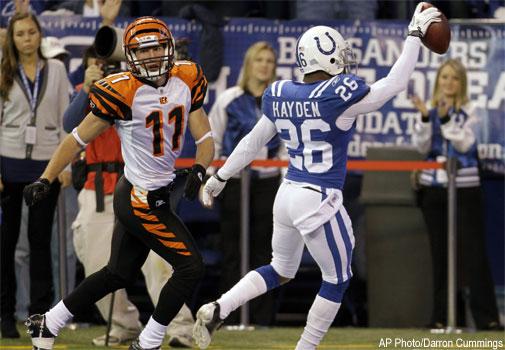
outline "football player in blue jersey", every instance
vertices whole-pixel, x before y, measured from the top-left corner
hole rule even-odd
[[[209,207],[214,197],[220,193],[229,179],[252,161],[263,146],[278,133],[287,146],[290,159],[287,174],[277,193],[273,209],[274,223],[272,242],[273,257],[271,263],[248,273],[233,287],[216,301],[202,306],[198,311],[193,333],[197,345],[203,350],[209,346],[212,333],[231,312],[250,300],[294,278],[300,263],[305,244],[320,268],[323,281],[309,312],[306,326],[295,350],[316,349],[336,316],[351,275],[351,262],[354,240],[351,222],[342,203],[342,188],[345,180],[348,143],[354,130],[356,115],[377,110],[387,101],[406,88],[418,58],[422,37],[431,23],[440,21],[440,12],[434,7],[422,11],[419,3],[408,28],[408,34],[402,53],[386,77],[369,86],[360,78],[349,71],[354,63],[351,47],[335,29],[319,25],[308,30],[299,38],[296,49],[297,62],[304,75],[303,82],[284,80],[275,82],[264,92],[262,109],[263,115],[251,132],[242,139],[219,171],[207,181],[202,192],[202,202]]]

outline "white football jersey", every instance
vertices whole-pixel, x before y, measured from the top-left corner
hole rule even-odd
[[[164,86],[158,87],[145,80],[140,80],[128,72],[111,75],[95,83],[90,92],[92,111],[96,116],[115,123],[121,141],[122,153],[125,164],[124,176],[134,185],[147,190],[153,190],[167,185],[175,178],[174,169],[174,164],[182,149],[185,137],[189,113],[200,108],[203,103],[206,92],[207,82],[200,66],[188,61],[176,62],[170,73],[170,77]]]

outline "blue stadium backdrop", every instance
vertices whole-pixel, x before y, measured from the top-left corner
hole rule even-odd
[[[427,98],[432,90],[437,67],[447,58],[459,58],[468,69],[470,99],[480,107],[482,121],[479,133],[479,153],[488,181],[483,182],[485,191],[493,195],[486,197],[488,211],[486,215],[488,226],[489,250],[496,284],[505,285],[503,267],[504,227],[503,210],[503,177],[505,170],[505,29],[504,23],[498,24],[473,22],[469,24],[452,24],[452,40],[449,52],[442,56],[423,48],[415,71],[408,89],[383,106],[379,111],[360,116],[357,123],[357,130],[347,152],[352,160],[365,157],[367,147],[381,145],[405,145],[410,143],[415,114],[407,94],[417,93],[423,100]],[[209,93],[204,107],[208,111],[217,94],[236,83],[245,51],[252,43],[261,40],[269,41],[278,52],[278,77],[285,79],[301,77],[295,62],[295,46],[297,37],[314,23],[305,21],[278,21],[262,19],[231,19],[223,29],[224,39],[224,64],[216,81],[209,85]],[[349,21],[317,22],[317,24],[333,25],[354,47],[359,63],[359,75],[372,82],[386,75],[400,53],[403,41],[406,35],[406,21]],[[53,17],[41,16],[40,20],[46,35],[59,36],[73,56],[69,63],[69,69],[73,71],[80,63],[80,57],[84,47],[91,44],[100,21],[96,19],[82,18],[77,16]],[[200,24],[176,18],[164,18],[176,39],[185,37],[190,40],[189,52],[194,61],[198,62],[199,45],[202,28]],[[194,151],[193,142],[186,142],[183,156],[192,156]],[[116,22],[118,27],[124,28],[129,21],[127,17]]]
[[[445,55],[435,54],[424,48],[408,89],[390,101],[379,111],[360,116],[357,125],[357,131],[349,147],[349,157],[362,159],[366,154],[366,148],[371,145],[409,145],[416,113],[407,95],[416,92],[423,100],[430,96],[437,68],[442,61],[448,58],[459,58],[469,70],[469,96],[481,109],[482,124],[479,149],[483,169],[501,175],[505,174],[505,26],[501,24],[475,24],[459,25],[452,25],[452,40],[449,52]],[[231,19],[224,28],[224,63],[218,80],[209,85],[209,92],[205,107],[209,109],[217,94],[236,83],[245,50],[253,43],[259,40],[265,40],[271,43],[278,52],[278,77],[284,79],[301,78],[295,62],[295,46],[297,37],[314,23],[303,21],[277,21],[257,19]],[[337,21],[320,23],[336,27],[351,43],[357,55],[359,66],[358,74],[370,82],[385,76],[399,55],[406,35],[405,21]],[[67,17],[40,17],[45,34],[60,37],[68,50],[73,54],[69,67],[72,71],[80,62],[80,54],[85,46],[91,44],[99,24],[99,20],[71,16]],[[199,39],[202,28],[199,24],[180,19],[165,18],[176,38],[184,37],[190,39],[190,55],[198,63]],[[116,24],[124,29],[128,19],[123,19]],[[184,153],[191,155],[191,148]]]

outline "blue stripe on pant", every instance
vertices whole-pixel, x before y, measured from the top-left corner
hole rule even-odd
[[[343,239],[346,250],[347,260],[347,277],[351,277],[352,273],[351,269],[352,251],[353,247],[351,242],[349,232],[348,232],[341,213],[339,209],[336,215],[336,219]]]

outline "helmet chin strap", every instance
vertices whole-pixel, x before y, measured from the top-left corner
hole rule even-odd
[[[131,51],[129,54],[135,68],[137,72],[135,75],[147,80],[154,82],[158,80],[159,78],[164,76],[169,70],[169,63],[162,57],[168,57],[168,48],[165,48],[165,55],[159,58],[160,64],[160,68],[153,70],[149,70],[147,66],[149,60],[154,60],[150,59],[139,60],[135,52]]]
[[[168,71],[167,67],[168,68],[166,63],[161,63],[166,67],[160,67],[160,69],[154,70],[149,70],[143,67],[140,67],[139,70],[144,70],[143,74],[141,74],[142,77],[150,81],[156,81],[161,77],[165,75]]]

